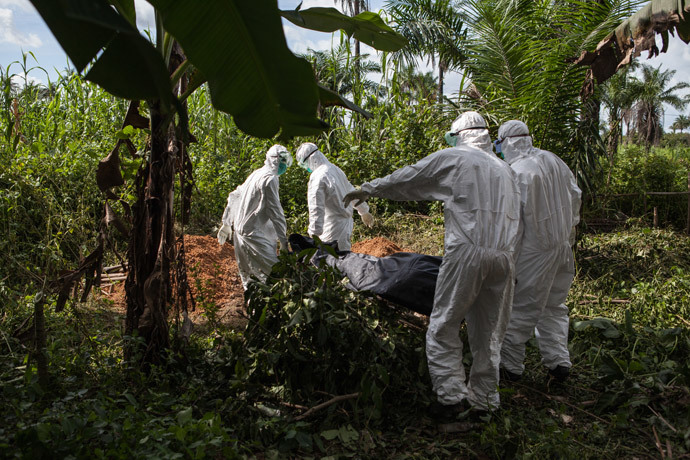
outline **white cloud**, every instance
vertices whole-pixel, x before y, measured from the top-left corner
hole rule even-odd
[[[11,82],[15,85],[19,86],[21,89],[27,85],[36,85],[43,86],[44,82],[38,78],[25,74],[16,74],[11,76]]]
[[[0,0],[0,8],[6,8],[10,7],[17,8],[26,12],[30,12],[34,11],[31,3],[27,0]]]
[[[327,50],[331,48],[332,42],[331,38],[332,34],[328,34],[307,30],[284,22],[284,32],[289,47],[295,54],[305,54],[309,49],[318,50]]]
[[[14,11],[8,8],[0,8],[0,43],[6,43],[35,48],[40,47],[42,43],[41,39],[35,34],[23,34],[16,28],[14,18]]]

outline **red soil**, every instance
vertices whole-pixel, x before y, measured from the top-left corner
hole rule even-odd
[[[196,302],[196,309],[188,313],[195,324],[206,323],[206,306],[212,305],[218,310],[216,316],[218,320],[235,328],[243,328],[246,323],[244,315],[244,293],[235,258],[234,247],[228,243],[221,246],[213,236],[205,236],[185,235],[184,239],[189,285]],[[353,244],[351,251],[382,257],[404,250],[388,239],[381,237],[371,239]],[[124,282],[118,282],[112,286],[104,287],[101,291],[101,296],[112,301],[114,308],[124,313],[126,309],[124,290]],[[107,283],[105,275],[102,282]]]
[[[393,242],[383,237],[375,237],[375,238],[356,243],[352,245],[351,250],[353,252],[371,255],[377,257],[384,257],[399,252],[410,252],[401,248]]]

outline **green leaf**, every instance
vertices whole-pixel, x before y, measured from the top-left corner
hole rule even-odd
[[[292,316],[290,321],[287,326],[289,328],[295,325],[300,323],[303,318],[303,310],[299,309],[292,315]]]
[[[128,99],[160,99],[167,104],[172,96],[167,68],[158,52],[125,17],[121,16],[106,0],[76,0],[72,1],[38,0],[30,0],[80,73],[92,62],[95,62],[85,77],[102,87],[113,95]]]
[[[296,57],[287,46],[277,6],[276,0],[197,2],[169,0],[150,0],[151,4],[159,11],[165,28],[179,41],[191,63],[207,78],[212,101],[216,108],[233,115],[236,125],[247,134],[259,137],[270,138],[280,131],[282,137],[316,135],[328,126],[316,117],[319,95],[310,64],[304,59]]]
[[[407,40],[384,23],[380,16],[374,12],[366,11],[353,17],[347,16],[336,9],[331,7],[317,7],[301,10],[299,8],[294,10],[281,10],[280,14],[291,22],[298,26],[309,29],[329,33],[339,30],[343,30],[350,36],[381,51],[397,51],[407,45]]]
[[[332,430],[327,430],[320,433],[321,437],[329,441],[334,439],[337,438],[340,432],[337,428]]]
[[[178,412],[176,417],[178,425],[183,425],[187,423],[191,420],[192,416],[192,407],[188,407]]]
[[[126,392],[122,394],[132,406],[137,406],[137,402],[133,395],[127,392]]]
[[[111,4],[113,4],[120,13],[123,16],[134,26],[136,27],[136,11],[134,3],[134,0],[109,0]]]
[[[361,114],[368,119],[373,118],[373,115],[369,112],[361,108],[352,102],[344,98],[337,93],[319,84],[318,86],[319,92],[319,98],[321,103],[324,107],[335,106],[344,107]]]
[[[573,323],[573,327],[575,331],[582,331],[590,327],[593,327],[601,330],[603,335],[607,338],[612,338],[612,339],[620,337],[620,331],[613,325],[612,321],[606,318],[593,318],[595,319],[584,321],[577,321]]]

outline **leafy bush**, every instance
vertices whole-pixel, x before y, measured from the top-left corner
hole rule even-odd
[[[652,224],[653,208],[658,210],[659,222],[673,225],[677,230],[686,226],[688,197],[686,195],[670,196],[647,195],[643,197],[644,192],[683,192],[688,190],[688,173],[690,169],[690,148],[652,149],[649,153],[641,146],[628,145],[621,149],[613,164],[605,164],[603,177],[607,180],[599,189],[599,194],[603,196],[597,205],[602,206],[605,213],[621,213],[629,217],[642,218],[645,223]],[[633,196],[612,197],[616,194],[636,194]]]
[[[343,277],[336,269],[328,267],[316,268],[307,262],[314,250],[307,250],[300,256],[307,260],[299,261],[296,255],[283,255],[273,271],[269,283],[253,283],[248,291],[249,321],[242,345],[245,353],[235,366],[236,376],[268,387],[285,399],[302,404],[312,401],[317,394],[341,395],[359,393],[354,411],[364,410],[366,417],[382,418],[384,405],[389,413],[424,400],[428,387],[423,383],[427,378],[423,347],[424,335],[421,328],[412,332],[401,320],[401,312],[365,294],[354,293],[345,287]]]
[[[662,136],[661,143],[661,147],[666,148],[678,148],[685,149],[690,148],[690,133],[667,133]]]

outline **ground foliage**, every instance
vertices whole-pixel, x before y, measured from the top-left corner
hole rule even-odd
[[[423,354],[423,324],[369,295],[351,293],[333,269],[318,270],[293,255],[283,255],[269,283],[256,283],[249,294],[248,329],[235,332],[221,326],[207,334],[192,336],[190,344],[169,354],[166,364],[145,374],[121,359],[122,341],[138,339],[121,336],[120,318],[105,305],[94,301],[48,317],[52,385],[47,392],[38,385],[35,364],[28,356],[29,340],[20,320],[27,317],[33,298],[27,297],[12,311],[3,311],[1,349],[2,418],[0,440],[4,457],[207,458],[263,455],[276,457],[453,458],[472,455],[487,458],[623,458],[668,455],[679,457],[690,452],[690,371],[686,358],[690,350],[688,322],[690,284],[687,237],[670,231],[635,228],[617,233],[583,236],[577,246],[578,275],[568,302],[571,309],[571,349],[575,376],[561,387],[548,380],[534,343],[529,342],[525,379],[502,390],[502,410],[462,433],[441,433],[426,411],[432,398]],[[308,409],[343,394],[351,396],[307,415]],[[415,231],[414,218],[398,217],[397,228]]]

